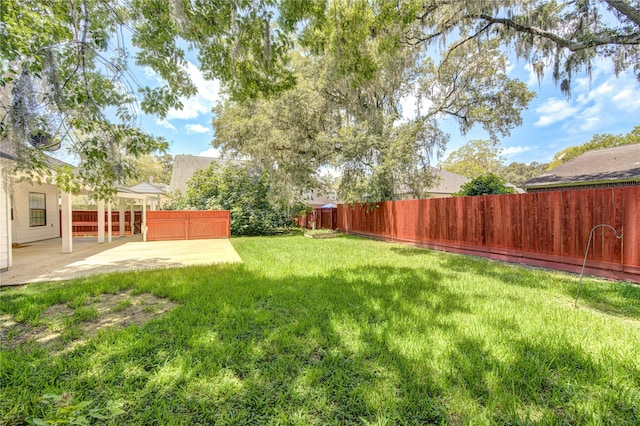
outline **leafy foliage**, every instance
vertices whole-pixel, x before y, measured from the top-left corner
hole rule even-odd
[[[638,143],[640,143],[640,125],[635,127],[632,131],[625,135],[598,134],[594,135],[590,141],[578,146],[569,147],[557,153],[548,167],[548,171],[566,162],[578,157],[588,151],[593,150]]]
[[[438,65],[421,55],[420,51],[407,46],[390,48],[379,44],[376,38],[364,37],[357,48],[367,52],[372,68],[365,78],[357,75],[358,69],[340,68],[342,39],[333,39],[331,34],[349,29],[327,27],[329,41],[340,46],[328,46],[313,59],[296,56],[293,63],[298,84],[295,88],[268,99],[257,100],[249,104],[230,101],[218,108],[213,125],[216,129],[215,146],[232,155],[248,156],[258,161],[262,167],[278,175],[278,182],[298,182],[303,186],[312,186],[319,167],[332,166],[341,171],[340,198],[348,202],[374,202],[391,199],[398,186],[406,187],[417,196],[423,196],[436,181],[431,166],[434,157],[440,155],[450,136],[441,129],[440,116],[455,117],[464,133],[479,124],[495,137],[509,133],[510,128],[520,123],[520,111],[532,97],[523,82],[509,81],[504,68],[506,61],[495,47],[490,50],[496,61],[481,61],[477,49],[461,49]],[[424,96],[430,103],[411,120],[402,119],[400,103],[409,93],[415,93],[420,104]],[[349,7],[335,12],[354,17],[359,13],[356,9],[349,15]],[[375,26],[375,19],[368,15],[365,24]],[[334,23],[339,26],[347,24],[339,19]]]
[[[503,166],[504,159],[500,154],[500,149],[499,145],[496,141],[484,140],[473,140],[463,146],[449,155],[446,160],[441,163],[442,168],[453,173],[456,173],[471,178],[475,178],[489,173],[498,174]]]
[[[268,195],[269,187],[266,173],[254,171],[246,167],[237,166],[230,164],[221,167],[216,163],[212,163],[208,168],[197,171],[188,182],[188,186],[184,194],[177,193],[171,208],[175,209],[198,210],[218,209],[231,211],[231,235],[265,235],[273,233],[279,228],[290,226],[292,222],[285,209],[277,208],[269,202]]]
[[[528,180],[541,175],[546,171],[549,165],[546,163],[539,163],[534,161],[528,164],[517,162],[513,162],[502,168],[499,174],[507,182],[519,186]]]
[[[215,8],[200,2],[134,0],[129,2],[87,0],[51,1],[38,0],[28,2],[0,1],[0,91],[0,141],[18,158],[17,167],[35,175],[48,168],[44,151],[27,143],[33,135],[47,134],[78,157],[78,171],[64,179],[66,190],[77,189],[79,184],[90,186],[102,199],[113,193],[115,185],[135,176],[135,157],[161,151],[169,147],[166,140],[154,137],[139,129],[136,117],[138,109],[164,117],[170,108],[182,108],[181,98],[194,95],[196,90],[187,73],[184,51],[180,44],[187,43],[198,50],[201,68],[208,78],[217,77],[228,83],[227,90],[235,97],[254,97],[291,87],[294,82],[286,66],[289,43],[287,35],[272,27],[274,1],[261,1],[249,5],[243,0],[227,1]],[[128,68],[130,57],[128,39],[135,48],[135,62],[154,71],[162,81],[160,87],[141,87]]]
[[[495,174],[491,173],[479,176],[462,185],[461,188],[454,196],[473,196],[484,195],[507,194],[511,194],[515,192],[513,188],[509,187],[503,179]]]
[[[284,0],[280,11],[291,25],[302,17],[306,19],[302,39],[320,51],[333,43],[334,48],[345,55],[344,67],[339,68],[365,78],[376,71],[377,62],[369,51],[361,48],[364,39],[373,38],[389,52],[402,45],[409,45],[419,49],[426,55],[429,49],[440,48],[445,58],[456,54],[457,50],[473,46],[485,51],[487,45],[497,44],[509,48],[519,57],[528,61],[540,78],[548,67],[555,81],[559,82],[562,92],[569,93],[573,74],[579,70],[590,71],[592,61],[598,57],[613,62],[616,74],[631,67],[640,79],[640,4],[637,0],[625,1],[616,0],[564,2],[531,0],[515,1],[497,0],[453,2],[446,0],[410,0],[401,2],[382,0],[349,2],[349,8],[340,0],[328,2],[328,8],[321,7],[327,2],[317,1],[305,8],[298,8],[298,0]],[[327,28],[335,27],[341,31],[333,38]],[[343,25],[335,25],[338,18]],[[335,40],[341,42],[335,48]]]
[[[165,154],[161,155],[143,155],[136,158],[134,163],[135,167],[135,175],[126,182],[127,185],[134,185],[141,182],[151,182],[168,184],[170,183],[173,167],[173,157],[169,154]]]
[[[528,61],[540,77],[549,64],[562,91],[569,93],[573,73],[591,69],[591,61],[601,57],[614,63],[616,73],[631,68],[640,78],[640,2],[615,0],[564,2],[529,0],[522,1],[374,0],[278,0],[207,2],[178,0],[166,1],[134,0],[126,2],[86,0],[57,2],[38,0],[26,2],[0,1],[1,143],[13,146],[20,168],[41,170],[47,162],[41,150],[27,145],[32,135],[47,134],[79,157],[78,176],[68,174],[60,181],[71,188],[75,180],[95,188],[102,197],[113,193],[113,185],[133,177],[134,157],[160,151],[169,145],[137,128],[137,110],[164,117],[171,108],[182,108],[182,99],[196,94],[186,69],[185,47],[194,50],[205,78],[219,78],[229,96],[229,107],[242,123],[216,141],[243,156],[286,140],[277,164],[267,155],[257,159],[266,170],[274,171],[274,182],[283,182],[282,197],[295,192],[294,183],[303,174],[302,185],[314,179],[315,167],[330,165],[343,170],[342,190],[347,200],[376,201],[389,198],[398,182],[420,188],[434,180],[428,169],[433,156],[441,152],[449,137],[441,128],[442,118],[456,119],[463,134],[481,125],[494,141],[521,123],[520,113],[533,96],[523,83],[507,76],[506,48]],[[128,68],[132,49],[136,64],[152,69],[162,82],[159,87],[141,87]],[[244,119],[258,111],[261,129],[272,127],[263,140],[251,138],[234,146],[233,133],[250,134],[254,121]],[[412,95],[420,107],[414,119],[403,123],[400,102]],[[295,50],[312,65],[295,64]],[[300,89],[293,87],[306,78]]]
[[[505,160],[500,153],[501,149],[498,143],[490,140],[473,140],[463,146],[449,155],[441,164],[443,169],[471,178],[475,178],[490,173],[499,176],[507,182],[517,186],[522,184],[526,181],[543,173],[547,170],[548,164],[533,162],[529,164],[515,162],[505,165]]]

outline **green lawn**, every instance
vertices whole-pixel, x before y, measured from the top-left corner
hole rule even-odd
[[[585,278],[578,310],[572,306],[579,277],[350,237],[318,240],[295,236],[232,239],[245,264],[106,275],[59,284],[33,285],[0,293],[0,312],[13,314],[18,320],[37,324],[41,313],[51,304],[64,303],[76,310],[78,318],[91,320],[96,313],[83,304],[91,295],[126,290],[166,297],[178,304],[176,308],[142,326],[108,329],[69,351],[56,354],[36,343],[2,351],[1,367],[0,423],[16,424],[36,418],[67,418],[74,409],[85,414],[92,410],[108,417],[104,422],[119,424],[487,424],[640,424],[640,286]],[[67,402],[56,405],[47,394],[64,395]],[[123,407],[123,413],[110,414],[107,405]]]

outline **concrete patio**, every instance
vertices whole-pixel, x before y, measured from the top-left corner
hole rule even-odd
[[[143,242],[140,234],[132,237],[115,237],[111,243],[98,243],[96,237],[73,238],[74,253],[61,254],[61,238],[30,243],[13,248],[13,264],[8,271],[0,273],[0,287],[37,282],[59,281],[106,272],[165,268],[226,263],[237,263],[242,261],[228,239],[220,239]]]

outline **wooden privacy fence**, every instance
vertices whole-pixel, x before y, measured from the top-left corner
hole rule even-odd
[[[148,211],[146,215],[148,231],[146,241],[175,240],[205,239],[220,238],[230,238],[230,211],[218,211],[208,210],[206,211]]]
[[[595,230],[587,261],[586,273],[617,279],[624,279],[640,282],[640,185],[631,187],[557,191],[525,194],[446,198],[384,202],[368,213],[366,207],[338,205],[338,228],[346,232],[413,244],[431,248],[577,272],[581,270],[590,232],[595,225],[605,223],[624,233],[622,240],[616,239],[612,230],[601,227]]]
[[[304,215],[294,218],[294,220],[301,228],[312,229],[313,227],[313,223],[316,223],[316,229],[337,229],[337,224],[338,208],[316,208]]]
[[[98,232],[98,212],[94,210],[72,210],[72,236],[97,236]],[[134,211],[133,233],[138,235],[141,231],[142,211]],[[112,211],[112,232],[116,234],[120,233],[119,218],[119,211]],[[131,211],[129,210],[124,212],[125,220],[125,235],[131,235],[132,231],[131,224]],[[105,233],[107,232],[108,214],[109,213],[105,212]],[[59,235],[62,236],[62,227]],[[60,221],[62,213],[60,210]]]

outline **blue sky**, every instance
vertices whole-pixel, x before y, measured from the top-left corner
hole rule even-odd
[[[571,98],[566,98],[552,80],[550,70],[540,82],[525,62],[512,59],[509,74],[524,81],[536,95],[522,115],[524,124],[512,131],[510,136],[500,139],[507,164],[513,161],[529,163],[533,161],[548,162],[555,153],[569,146],[581,144],[591,139],[594,134],[609,133],[614,134],[627,133],[640,123],[640,85],[629,70],[615,77],[612,65],[604,61],[595,62],[590,80],[586,74],[574,76]],[[169,154],[187,154],[209,156],[219,156],[210,144],[214,134],[211,109],[220,101],[220,87],[217,81],[207,81],[198,70],[193,56],[187,66],[187,71],[198,89],[198,95],[188,99],[183,99],[184,108],[180,110],[171,110],[163,121],[148,115],[141,115],[141,125],[144,130],[158,136],[163,136],[170,141]],[[453,121],[446,121],[443,128],[451,133],[451,139],[444,157],[470,140],[489,138],[481,128],[474,129],[466,135],[462,136]],[[142,84],[156,85],[156,78],[152,72],[134,67],[133,71]]]

